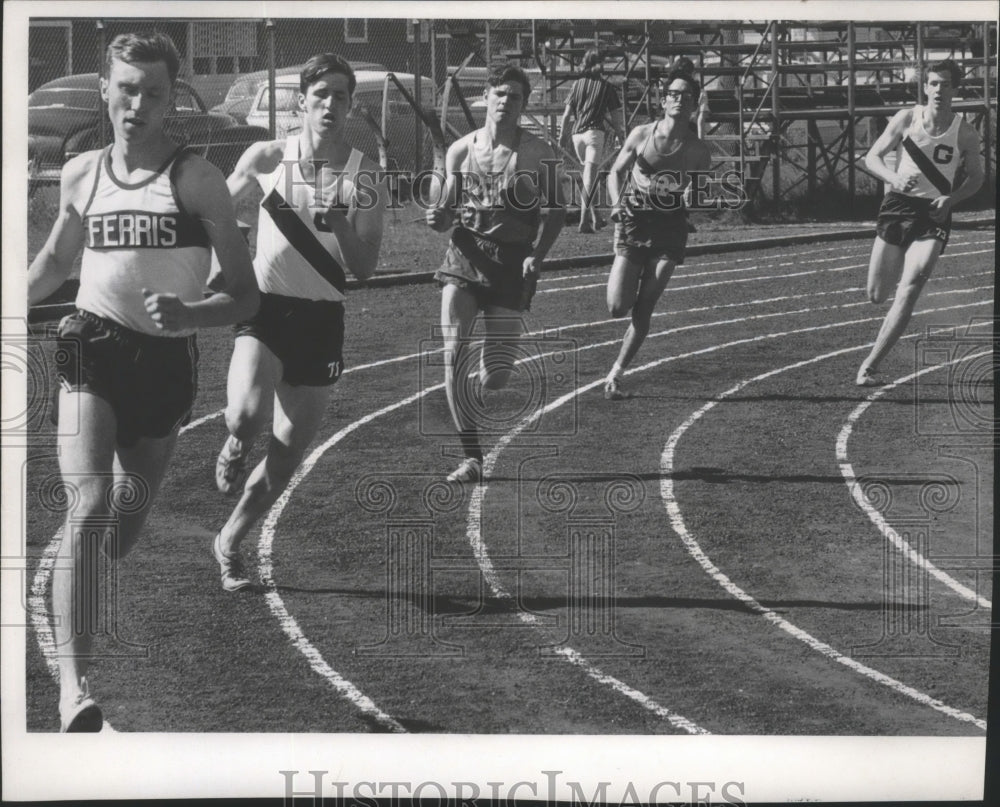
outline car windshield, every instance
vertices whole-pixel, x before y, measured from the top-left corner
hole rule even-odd
[[[28,104],[30,108],[42,109],[49,108],[74,109],[91,111],[98,108],[100,96],[96,88],[92,90],[77,88],[48,88],[37,90],[29,95]]]
[[[245,79],[234,82],[228,91],[224,101],[228,102],[253,98],[258,86],[259,82],[252,79]]]

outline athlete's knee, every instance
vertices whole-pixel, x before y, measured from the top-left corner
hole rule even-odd
[[[911,308],[914,306],[924,286],[924,279],[920,277],[916,277],[900,282],[896,294],[896,302],[900,305]]]
[[[615,318],[622,318],[629,315],[632,307],[623,300],[616,298],[609,297],[607,301],[607,306],[609,314]]]
[[[64,493],[70,505],[70,515],[72,520],[80,523],[95,519],[107,519],[111,516],[114,491],[112,486],[114,479],[111,475],[96,474],[94,475],[81,475],[70,482],[64,481],[65,489]]]

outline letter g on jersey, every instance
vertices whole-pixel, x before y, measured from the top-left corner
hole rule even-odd
[[[944,144],[940,144],[935,147],[933,154],[934,161],[939,164],[947,164],[952,161],[954,154],[954,147]]]

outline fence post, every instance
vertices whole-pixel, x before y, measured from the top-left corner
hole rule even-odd
[[[847,132],[848,142],[848,157],[847,166],[848,188],[848,197],[853,208],[856,202],[855,196],[856,192],[855,160],[856,156],[855,117],[856,92],[855,79],[855,62],[856,34],[854,21],[847,21],[848,71],[848,128]]]
[[[276,85],[275,62],[275,25],[273,19],[266,19],[265,23],[267,34],[268,58],[268,87],[269,103],[268,126],[271,139],[276,139]]]
[[[97,70],[99,77],[104,77],[105,69],[104,63],[106,46],[105,35],[105,27],[103,19],[99,19],[95,22],[98,33],[98,61]],[[102,104],[101,109],[99,128],[99,132],[100,140],[99,147],[103,148],[107,141],[108,137],[107,126],[109,122],[107,112]]]
[[[995,184],[991,177],[991,163],[993,132],[990,111],[990,94],[991,90],[990,81],[990,22],[983,22],[983,134],[984,174],[988,187],[995,188]]]
[[[772,73],[773,78],[771,91],[772,113],[772,131],[771,135],[773,147],[771,163],[772,173],[772,203],[774,210],[778,208],[780,196],[781,164],[780,107],[780,91],[779,86],[781,82],[779,60],[779,46],[778,39],[782,29],[779,21],[775,19],[773,36],[771,45]]]
[[[413,71],[414,77],[414,99],[418,108],[422,105],[421,80],[422,73],[421,66],[421,49],[422,21],[418,19],[413,19],[412,24],[414,35],[413,61],[414,65]],[[414,169],[416,173],[420,173],[422,166],[422,122],[419,114],[414,114],[414,144],[415,150]]]

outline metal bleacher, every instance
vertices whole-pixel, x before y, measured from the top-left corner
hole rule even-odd
[[[715,167],[736,169],[759,201],[776,200],[799,188],[808,195],[836,186],[851,201],[858,197],[862,156],[899,107],[921,102],[920,66],[951,57],[963,71],[964,79],[953,106],[980,131],[989,186],[995,187],[994,150],[997,22],[993,21],[867,23],[763,20],[734,22],[596,21],[590,29],[571,21],[563,25],[532,23],[534,48],[503,54],[541,67],[547,82],[546,104],[533,112],[546,121],[554,138],[566,88],[578,77],[584,52],[596,44],[605,56],[604,72],[620,91],[629,127],[658,115],[656,77],[679,56],[691,57],[710,106],[705,138],[715,153]],[[866,188],[877,183],[866,177]]]

